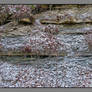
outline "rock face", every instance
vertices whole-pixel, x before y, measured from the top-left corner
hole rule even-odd
[[[31,12],[31,7],[27,5],[1,5],[0,8],[0,24],[3,24],[8,21],[16,20],[16,21],[20,20],[25,23],[33,23],[33,18],[34,17],[30,16]],[[25,18],[27,19],[24,19]]]
[[[9,14],[5,12],[0,11],[0,25],[4,24],[8,22],[7,19],[9,18]]]
[[[59,33],[59,29],[58,26],[54,25],[50,25],[50,24],[47,26],[43,27],[43,30],[41,31],[51,34],[55,35],[53,34],[58,34]]]
[[[16,38],[17,37],[11,38],[13,37],[7,37],[9,38],[6,37],[1,40],[2,47],[1,50],[4,51],[14,51],[21,52],[21,51],[29,53],[42,54],[48,54],[46,55],[51,54],[58,54],[65,50],[65,48],[64,44],[62,44],[60,40],[55,37],[54,35],[39,31],[40,30],[33,30],[30,35],[24,36],[19,36]]]
[[[41,21],[41,23],[46,23],[59,24],[68,23],[66,24],[70,23],[68,24],[73,23],[92,23],[92,15],[91,10],[92,12],[92,6],[87,6],[81,7],[83,6],[78,7],[76,6],[75,8],[71,8],[67,9],[63,8],[65,9],[61,8],[61,10],[56,10],[48,11],[48,16],[45,17],[45,14],[43,14],[44,17]]]
[[[89,30],[85,36],[85,40],[87,41],[88,45],[90,51],[92,51],[92,30],[90,30],[90,32]]]
[[[23,24],[20,28],[20,25],[21,23],[28,24],[26,23],[30,24],[34,23],[35,19],[34,20],[33,14],[31,17],[30,12],[29,10],[27,15],[26,13],[28,8],[27,9],[24,5],[23,8],[23,15],[21,15],[21,9],[19,9],[19,6],[18,7],[19,10],[17,12],[15,6],[12,7],[14,8],[9,8],[11,13],[14,14],[14,11],[15,11],[16,14],[13,16],[12,17],[16,19],[17,17],[18,19],[20,24],[17,26],[11,29],[3,30],[6,31],[2,34],[5,34],[4,38],[1,39],[1,48],[0,46],[1,51],[22,51],[36,53],[45,53],[47,54],[55,52],[58,53],[62,53],[62,50],[65,50],[65,47],[64,42],[62,45],[62,41],[58,39],[57,38],[54,34],[58,34],[59,32],[58,26],[52,25],[39,25],[41,26],[39,29],[33,30],[32,25],[24,26]],[[91,23],[91,19],[89,19],[91,15],[91,12],[90,12],[92,9],[91,7],[87,7],[87,10],[83,11],[81,8],[75,7],[77,8],[69,9],[65,9],[61,11],[59,10],[55,10],[44,12],[44,14],[41,14],[40,17],[44,17],[46,20],[58,23],[77,23],[86,22],[90,21]],[[36,24],[37,25],[33,25],[34,28],[40,26]],[[11,37],[5,37],[7,36],[13,36]],[[14,16],[17,14],[18,14],[18,16]],[[11,9],[15,8],[12,11]],[[69,28],[68,31],[69,33]],[[21,8],[21,5],[20,7]],[[8,26],[9,28],[9,25]]]
[[[17,21],[13,21],[4,25],[0,26],[0,87],[92,87],[92,51],[90,54],[88,51],[88,43],[91,48],[92,46],[92,31],[87,33],[88,34],[84,36],[84,35],[87,31],[92,29],[92,24],[85,24],[84,22],[87,21],[85,16],[84,18],[83,24],[71,24],[71,25],[68,23],[80,23],[83,21],[79,21],[80,16],[77,16],[77,14],[81,15],[83,13],[84,14],[81,18],[81,20],[82,20],[86,12],[84,12],[84,10],[89,7],[86,7],[81,14],[80,10],[79,12],[77,9],[81,7],[74,6],[76,7],[72,9],[72,5],[68,7],[71,7],[71,9],[64,5],[63,9],[58,11],[52,11],[44,12],[44,14],[38,14],[35,17],[36,18],[37,17],[36,23],[34,25],[30,25],[31,24],[31,20],[29,16],[24,16],[20,18],[19,16],[16,17],[12,19],[14,19],[18,18],[18,23]],[[44,25],[40,24],[39,20],[44,17],[43,16],[49,15],[46,18],[52,22],[59,24],[60,23],[64,23],[66,24],[58,25]],[[15,11],[16,13],[14,6],[13,6],[11,11]],[[21,14],[19,9],[19,13],[17,12],[16,14]],[[19,23],[20,20],[23,24]],[[39,18],[38,19],[38,15],[41,17]],[[28,24],[28,25],[24,25],[24,24]],[[90,9],[86,10],[89,11]],[[50,13],[51,15],[47,14]],[[12,64],[9,63],[14,63]]]
[[[19,19],[19,23],[28,24],[34,24],[35,20],[36,19],[32,16],[34,15],[28,15],[30,16],[25,16]]]
[[[32,13],[34,14],[41,13],[43,11],[45,11],[49,9],[49,5],[34,5],[32,9]]]
[[[48,54],[46,55],[51,54],[57,54],[62,53],[63,50],[65,50],[64,44],[63,44],[58,40],[60,39],[58,39],[52,35],[47,33],[41,32],[38,30],[34,30],[35,32],[30,35],[30,38],[29,43],[26,44],[24,48],[25,53],[26,52],[30,52],[40,54]]]

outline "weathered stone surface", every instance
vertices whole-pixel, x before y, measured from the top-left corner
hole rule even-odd
[[[7,20],[9,16],[10,15],[5,12],[0,12],[0,25],[4,24],[8,22]]]
[[[48,25],[43,27],[42,30],[42,31],[47,33],[51,34],[55,35],[53,34],[58,34],[59,32],[59,27],[56,25],[49,25],[51,24]]]
[[[62,42],[58,40],[60,39],[58,39],[52,35],[47,33],[41,32],[38,30],[34,30],[35,32],[30,35],[30,39],[29,42],[31,43],[26,44],[24,48],[26,53],[27,50],[28,52],[39,53],[37,54],[41,53],[45,54],[43,53],[49,54],[53,54],[54,53],[59,54],[57,53],[62,53],[63,50],[65,50],[65,48],[64,44],[60,43]]]
[[[92,51],[92,30],[89,30],[85,36],[85,39],[88,44],[89,50]]]
[[[54,54],[52,53],[57,54],[62,53],[65,49],[65,47],[63,43],[61,43],[61,41],[51,34],[50,34],[43,32],[42,32],[38,30],[34,30],[30,33],[32,34],[20,36],[14,37],[5,37],[1,39],[1,42],[2,46],[1,51],[12,51],[21,52],[21,51],[25,52],[39,54],[37,53],[41,54],[45,54],[43,53],[48,54]],[[21,28],[20,29],[21,31]]]
[[[82,6],[84,7],[81,6],[79,7],[66,9],[58,10],[54,10],[46,12],[47,14],[47,15],[46,17],[44,13],[43,15],[44,17],[41,21],[41,23],[51,23],[54,24],[52,23],[56,24],[69,23],[92,23],[92,15],[91,10],[92,12],[92,7],[90,6]]]
[[[32,16],[34,15],[30,15],[25,17],[24,15],[23,17],[19,19],[19,23],[26,24],[34,24],[35,20],[36,19]]]

